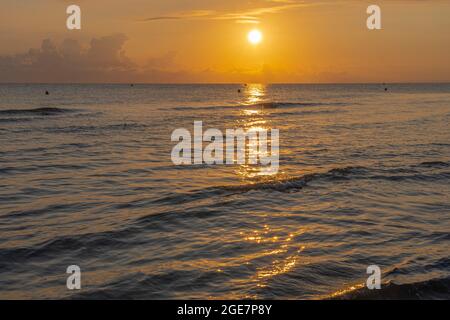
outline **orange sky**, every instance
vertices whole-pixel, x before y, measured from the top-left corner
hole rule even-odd
[[[32,1],[2,0],[0,15],[0,82],[406,82],[429,82],[450,81],[450,0],[394,0],[384,1],[338,0],[334,1],[318,0],[261,0],[239,1],[195,0],[191,1],[107,0],[48,0]],[[366,27],[366,7],[371,4],[378,4],[382,10],[382,31],[369,31]],[[82,29],[77,31],[66,30],[66,6],[77,3],[82,9]],[[264,41],[255,47],[247,41],[247,32],[256,27],[264,33]]]

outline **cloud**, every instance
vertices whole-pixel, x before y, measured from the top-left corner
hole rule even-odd
[[[155,16],[157,17],[152,17],[140,20],[142,22],[152,21],[165,20],[175,20],[182,19],[182,17],[180,16]]]
[[[43,40],[40,48],[36,49],[35,48],[29,49],[26,53],[4,56],[0,56],[0,82],[80,82],[87,81],[91,82],[106,81],[117,81],[125,75],[129,77],[136,73],[136,65],[126,56],[123,46],[127,39],[126,35],[120,34],[106,36],[92,39],[88,47],[84,48],[78,41],[70,39],[66,39],[58,47],[52,40],[48,39]]]
[[[176,51],[170,51],[160,56],[149,58],[145,64],[140,66],[129,59],[123,48],[128,38],[122,34],[93,38],[87,46],[72,39],[67,39],[58,45],[50,39],[43,40],[40,48],[31,48],[27,52],[13,55],[0,56],[0,83],[140,83],[185,83],[208,82],[268,82],[272,76],[272,70],[266,66],[260,70],[229,70],[219,71],[210,69],[196,70],[186,70],[176,62],[179,55]]]
[[[207,18],[215,15],[216,13],[215,11],[209,10],[189,10],[191,11],[187,11],[178,13],[172,15],[164,16],[156,16],[138,20],[138,22],[147,22],[165,20],[170,20],[191,19],[196,19],[194,18],[200,19]]]
[[[188,11],[175,13],[165,16],[156,16],[138,20],[140,22],[148,22],[164,20],[178,20],[182,19],[191,20],[231,20],[240,23],[259,23],[261,16],[268,14],[273,14],[292,9],[297,8],[315,5],[318,3],[311,1],[287,0],[268,0],[260,3],[256,6],[241,10],[226,9],[218,10],[204,10]]]
[[[125,53],[124,45],[128,38],[122,34],[117,34],[92,39],[88,45],[83,44],[74,39],[66,39],[58,45],[50,39],[43,40],[40,48],[31,48],[26,52],[13,55],[6,55],[0,56],[0,83],[130,83],[147,82],[151,83],[176,82],[206,82],[205,72],[185,70],[176,63],[177,52],[171,50],[161,56],[149,58],[147,63],[141,66],[130,60]]]
[[[189,11],[173,12],[167,15],[157,16],[136,20],[139,22],[150,22],[166,20],[203,20],[207,21],[222,20],[229,20],[238,23],[250,23],[255,24],[260,22],[262,16],[271,14],[275,14],[303,7],[307,7],[323,5],[350,4],[359,4],[361,0],[253,0],[255,1],[243,2],[239,4],[240,9],[238,10],[232,1],[223,8],[212,10],[193,10]],[[433,2],[432,0],[389,0],[388,2],[395,1],[401,3],[413,4],[429,2]],[[210,1],[208,5],[214,7],[219,2]],[[439,1],[443,2],[449,0],[434,0],[435,3]],[[382,2],[388,0],[378,0]]]

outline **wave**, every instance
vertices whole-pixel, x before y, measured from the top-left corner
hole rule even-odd
[[[307,185],[310,181],[321,179],[340,180],[351,174],[364,173],[367,169],[363,167],[358,167],[348,166],[350,167],[335,168],[323,173],[313,173],[300,176],[272,181],[265,181],[258,183],[244,185],[232,186],[224,186],[218,188],[223,190],[232,191],[245,192],[253,190],[272,190],[282,192],[301,189]]]
[[[421,299],[428,300],[435,300],[439,299],[446,300],[450,299],[450,277],[447,278],[433,279],[425,281],[406,284],[398,284],[391,282],[381,286],[383,287],[378,290],[370,290],[365,287],[353,290],[344,290],[342,295],[332,296],[332,299],[345,300],[417,300]]]
[[[338,180],[347,179],[347,176],[360,173],[363,174],[368,170],[363,167],[348,166],[350,167],[335,168],[323,173],[312,173],[296,177],[252,183],[240,185],[219,186],[195,190],[189,193],[184,193],[167,196],[153,201],[156,204],[175,204],[184,203],[216,195],[228,195],[239,194],[254,191],[265,191],[265,190],[281,192],[290,192],[299,190],[307,186],[310,181],[321,179]]]
[[[420,174],[420,173],[408,175],[376,175],[368,176],[367,179],[374,180],[381,180],[394,181],[399,182],[397,181],[428,182],[434,182],[442,180],[446,180],[450,179],[450,172],[440,172],[442,173],[430,174]]]
[[[28,122],[33,120],[30,118],[0,118],[0,123],[15,123]]]
[[[56,115],[64,113],[73,112],[73,110],[54,107],[39,107],[41,108],[27,109],[14,109],[0,110],[0,115],[34,115],[47,116]]]
[[[135,244],[132,239],[136,231],[132,228],[127,229],[101,232],[96,233],[80,234],[68,236],[60,236],[26,247],[16,247],[0,249],[0,270],[8,270],[14,267],[11,261],[15,264],[25,263],[31,259],[44,260],[69,252],[75,252],[88,255],[95,251],[100,251],[109,248],[127,247]]]
[[[75,126],[48,127],[43,129],[44,131],[54,133],[56,132],[61,133],[89,133],[96,134],[103,133],[109,131],[135,130],[142,130],[149,127],[145,124],[136,123],[132,122],[124,122],[122,123],[111,124],[100,126],[93,125]]]
[[[326,106],[343,106],[348,105],[348,103],[336,102],[261,102],[263,103],[259,103],[247,105],[243,105],[243,106],[248,107],[258,107],[266,109],[280,108],[287,107],[305,107]]]
[[[322,180],[335,182],[356,179],[379,180],[386,180],[395,182],[402,181],[407,182],[448,180],[450,177],[450,172],[421,173],[413,169],[419,167],[428,167],[430,166],[440,168],[448,166],[449,162],[424,162],[418,165],[413,165],[408,168],[401,168],[385,170],[358,166],[351,166],[336,168],[323,172],[313,173],[281,179],[274,178],[271,180],[240,185],[233,185],[219,186],[194,190],[188,193],[178,193],[154,200],[152,203],[157,204],[177,204],[189,202],[217,195],[229,195],[245,193],[252,191],[294,192],[307,187],[310,182]],[[400,174],[404,172],[408,173]]]
[[[431,161],[429,162],[423,162],[417,165],[417,167],[434,168],[441,168],[450,167],[450,162],[436,161]]]
[[[347,180],[356,178],[360,178],[372,180],[390,180],[394,181],[403,180],[425,180],[423,181],[446,179],[450,178],[450,172],[439,172],[435,174],[425,174],[412,170],[410,174],[400,175],[396,174],[406,170],[400,168],[392,170],[381,170],[383,174],[374,175],[370,173],[378,170],[361,166],[348,166],[346,167],[334,168],[328,171],[320,173],[313,173],[291,178],[276,180],[244,185],[215,187],[223,190],[234,191],[271,190],[284,192],[294,189],[300,189],[306,186],[309,182],[317,180],[327,180],[332,181]],[[450,166],[450,162],[424,162],[416,166],[423,167],[436,167],[440,168]]]
[[[344,106],[349,105],[349,103],[337,102],[259,102],[261,103],[247,104],[224,105],[220,106],[203,106],[193,107],[187,106],[183,107],[183,106],[171,108],[169,109],[174,110],[208,110],[212,109],[217,110],[215,109],[242,108],[252,108],[273,109],[282,108],[305,107],[328,106]],[[162,108],[159,110],[167,110]]]

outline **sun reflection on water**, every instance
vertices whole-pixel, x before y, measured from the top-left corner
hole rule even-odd
[[[242,111],[244,115],[250,116],[253,115],[257,115],[261,113],[261,111],[259,110],[246,109]]]
[[[304,233],[303,229],[282,236],[278,230],[272,230],[268,225],[264,225],[261,230],[253,230],[247,233],[241,232],[240,233],[244,241],[250,242],[267,248],[260,253],[261,256],[270,257],[274,257],[270,263],[258,268],[252,279],[255,283],[256,287],[262,288],[266,286],[266,281],[271,278],[291,271],[300,261],[300,254],[305,249],[305,245],[299,245],[295,243],[294,238]]]
[[[336,298],[343,297],[356,291],[363,289],[365,286],[365,284],[364,283],[360,283],[351,286],[347,288],[341,289],[335,292],[328,296],[323,297],[325,298],[330,299]]]
[[[244,96],[241,104],[243,108],[239,110],[239,116],[236,122],[236,127],[245,129],[246,131],[253,130],[268,130],[275,129],[270,118],[270,114],[263,109],[263,103],[267,102],[267,86],[263,84],[247,84],[243,90]],[[235,172],[240,179],[248,183],[258,183],[263,181],[267,182],[271,180],[276,180],[279,173],[279,167],[270,166],[266,166],[259,164],[250,164],[248,163],[239,165]],[[268,140],[267,151],[260,148],[257,140],[247,139],[245,144],[246,158],[253,157],[260,159],[268,156],[271,149],[270,138]]]
[[[244,105],[255,105],[264,101],[266,97],[266,92],[267,86],[263,84],[247,84],[244,91],[245,97]]]

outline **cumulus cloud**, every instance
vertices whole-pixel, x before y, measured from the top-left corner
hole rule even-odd
[[[136,66],[126,55],[122,47],[128,38],[122,34],[116,34],[92,39],[89,45],[85,48],[76,40],[68,39],[64,40],[60,45],[56,45],[52,40],[48,39],[43,40],[40,48],[36,49],[35,48],[29,49],[26,53],[4,56],[0,56],[0,82],[99,82],[106,81],[110,82],[121,81],[124,77],[129,78],[137,74]]]

